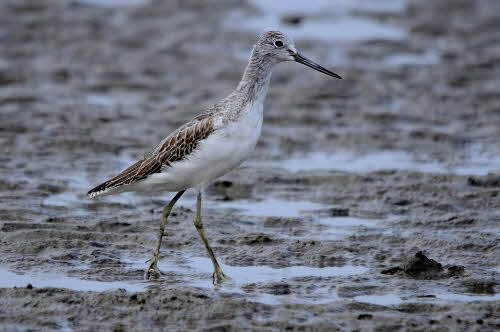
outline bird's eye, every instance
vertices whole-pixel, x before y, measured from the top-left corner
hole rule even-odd
[[[281,40],[278,40],[274,42],[274,45],[279,48],[283,47],[284,44],[283,43]]]

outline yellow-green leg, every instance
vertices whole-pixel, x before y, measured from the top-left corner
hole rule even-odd
[[[148,264],[146,269],[144,273],[144,279],[149,280],[152,273],[150,272],[154,272],[154,278],[159,279],[161,275],[160,271],[157,266],[160,256],[159,256],[162,239],[164,232],[166,223],[171,211],[173,207],[177,201],[183,194],[186,191],[184,190],[177,193],[171,201],[163,208],[162,215],[158,237],[156,247],[151,258],[146,261]]]
[[[214,285],[220,283],[226,279],[230,278],[224,274],[221,268],[216,259],[212,249],[210,246],[208,241],[205,235],[201,217],[201,208],[202,196],[200,191],[197,196],[196,211],[194,220],[194,224],[205,246],[209,256],[212,262],[214,267],[214,271],[212,276]]]

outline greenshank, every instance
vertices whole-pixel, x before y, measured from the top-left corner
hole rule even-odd
[[[228,278],[223,272],[205,235],[201,215],[202,195],[203,189],[212,181],[239,166],[253,151],[260,136],[263,119],[263,104],[267,93],[273,67],[280,62],[295,61],[335,78],[341,77],[300,54],[291,38],[279,31],[270,31],[261,35],[254,47],[242,78],[237,87],[231,94],[176,130],[164,139],[141,159],[111,179],[90,190],[87,194],[88,198],[127,192],[178,192],[171,201],[163,208],[159,231],[154,251],[148,261],[143,277],[147,280],[161,276],[158,266],[161,243],[168,217],[174,205],[187,189],[194,188],[197,192],[196,210],[194,218],[194,225],[205,246],[214,268],[213,283],[217,284]]]

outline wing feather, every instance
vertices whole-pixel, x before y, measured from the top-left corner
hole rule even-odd
[[[174,163],[188,157],[197,147],[200,141],[204,140],[214,131],[213,118],[210,113],[204,113],[181,127],[168,136],[158,145],[147,153],[144,158],[138,161],[111,179],[90,190],[86,195],[91,198],[103,193],[108,189],[130,184],[146,178],[151,175],[162,171],[169,167]]]

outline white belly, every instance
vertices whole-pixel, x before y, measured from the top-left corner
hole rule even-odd
[[[160,173],[154,174],[143,180],[136,183],[129,188],[132,191],[177,191],[194,187],[203,187],[215,179],[227,173],[240,165],[253,151],[260,136],[262,124],[262,105],[259,109],[254,109],[245,113],[242,117],[226,126],[217,130],[199,144],[195,151],[185,159],[173,164]]]

